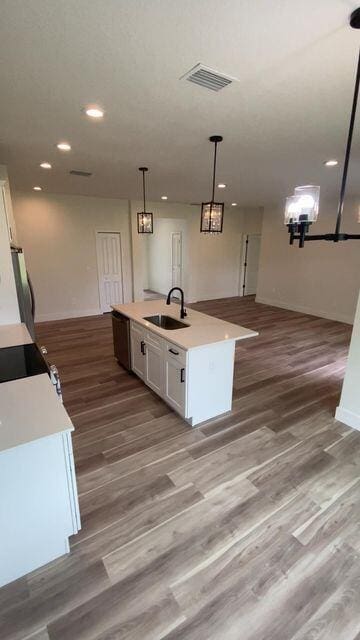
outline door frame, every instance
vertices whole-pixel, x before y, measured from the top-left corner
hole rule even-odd
[[[261,233],[242,233],[241,243],[240,262],[240,267],[239,290],[239,296],[244,298],[245,294],[245,284],[247,265],[246,261],[247,259],[248,240],[249,236],[259,236],[261,240]]]
[[[179,286],[182,287],[183,279],[183,237],[182,230],[178,230],[180,231],[171,231],[170,234],[170,239],[171,247],[170,245],[171,257],[171,287],[175,286]],[[181,257],[180,264],[181,262],[180,269],[180,281],[179,285],[174,285],[173,280],[173,237],[175,234],[180,236],[180,259]]]
[[[122,240],[121,231],[117,230],[112,230],[106,229],[100,228],[102,229],[95,229],[95,244],[96,252],[97,272],[98,286],[99,304],[99,308],[102,313],[110,313],[110,311],[102,309],[101,304],[101,295],[100,272],[100,255],[99,234],[103,233],[110,234],[117,234],[119,238],[120,256],[121,279],[122,297],[122,303],[124,303],[124,287],[123,264],[123,257]]]

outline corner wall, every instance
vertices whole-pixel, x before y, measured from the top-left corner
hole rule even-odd
[[[95,231],[120,231],[122,240],[124,295],[124,302],[143,299],[143,289],[148,287],[148,237],[139,235],[137,231],[137,211],[141,210],[142,203],[134,201],[41,193],[26,193],[18,192],[13,194],[13,204],[19,243],[24,249],[27,266],[33,282],[36,299],[36,320],[41,321],[100,314],[95,236]],[[187,302],[239,295],[240,262],[243,233],[260,232],[262,212],[258,209],[229,208],[225,210],[224,229],[222,234],[213,236],[200,233],[200,206],[165,202],[154,202],[147,204],[154,215],[154,230],[159,219],[183,219],[186,232],[183,260],[184,264],[183,285]]]
[[[260,233],[262,222],[262,210],[258,208],[244,208],[238,207],[225,209],[223,233],[218,235],[209,235],[200,233],[200,206],[177,203],[159,203],[153,202],[148,204],[148,209],[154,213],[154,233],[156,233],[156,221],[163,218],[173,218],[184,219],[187,224],[187,250],[183,258],[183,263],[186,259],[184,288],[187,303],[203,300],[239,296],[240,263],[242,240],[242,233]],[[131,217],[133,258],[134,300],[143,300],[143,290],[147,285],[147,244],[148,238],[137,233],[137,211],[141,211],[142,202],[131,201]]]
[[[287,229],[283,223],[283,209],[281,205],[265,208],[263,221],[260,262],[257,297],[258,302],[348,323],[353,323],[360,282],[360,246],[358,241],[347,241],[336,244],[324,241],[310,242],[301,249],[289,245]],[[311,232],[320,234],[332,231],[335,225],[337,202],[321,202],[319,220],[311,227]],[[344,212],[343,229],[350,233],[360,233],[360,226],[358,222],[359,200],[352,200],[346,203]]]
[[[16,288],[11,255],[10,242],[16,240],[15,229],[15,224],[13,218],[9,184],[7,170],[4,165],[0,165],[0,325],[16,323],[20,322],[19,307],[17,297]]]
[[[127,200],[104,199],[90,197],[49,194],[29,194],[17,192],[13,194],[13,204],[17,227],[18,242],[24,249],[26,262],[34,287],[36,302],[36,321],[42,321],[99,314],[101,313],[99,297],[95,231],[116,231],[121,233],[123,265],[124,302],[132,301],[131,253],[129,221],[129,208]]]
[[[348,359],[342,391],[340,402],[335,415],[336,419],[355,429],[360,430],[360,397],[359,393],[360,381],[360,295],[359,297],[350,346]]]

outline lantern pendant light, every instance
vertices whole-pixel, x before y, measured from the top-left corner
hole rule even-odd
[[[149,169],[146,167],[140,167],[139,170],[143,175],[143,211],[137,213],[137,218],[138,234],[149,234],[153,233],[153,213],[149,212],[146,212],[145,182],[145,173]]]
[[[212,135],[209,139],[214,145],[213,183],[212,190],[212,200],[209,202],[203,202],[201,212],[201,221],[200,230],[201,232],[210,234],[217,233],[222,233],[223,227],[224,207],[224,203],[214,202],[215,192],[216,168],[217,154],[217,144],[223,140],[222,136],[216,135]]]
[[[311,185],[307,186],[296,187],[293,196],[286,198],[285,215],[285,224],[287,225],[290,236],[290,245],[294,244],[295,239],[299,241],[299,247],[303,247],[306,241],[326,240],[327,241],[336,242],[354,239],[360,239],[360,234],[353,234],[341,233],[341,225],[349,164],[358,98],[360,78],[360,50],[359,52],[352,107],[347,142],[339,200],[336,221],[335,232],[331,233],[315,235],[308,234],[309,229],[311,224],[317,220],[319,205],[320,187]],[[350,16],[350,26],[355,29],[360,29],[360,6]]]

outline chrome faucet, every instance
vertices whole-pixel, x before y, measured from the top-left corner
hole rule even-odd
[[[181,305],[180,318],[182,319],[186,317],[187,316],[187,312],[185,308],[184,307],[184,294],[183,290],[179,287],[173,287],[169,292],[167,296],[166,304],[170,306],[171,296],[173,292],[173,291],[177,290],[180,292],[181,298]]]

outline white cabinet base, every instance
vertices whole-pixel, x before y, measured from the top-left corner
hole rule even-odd
[[[145,383],[161,397],[192,426],[231,411],[232,399],[235,347],[235,340],[230,340],[185,350],[162,338],[135,322],[131,321],[131,353],[132,370],[143,379]]]
[[[80,523],[73,462],[70,432],[65,431],[8,449],[0,453],[0,587],[69,552],[69,536],[78,532]]]
[[[231,411],[232,403],[235,345],[234,341],[215,344],[195,349],[189,350],[188,354],[187,377],[187,400],[189,423],[193,426],[217,416]]]

